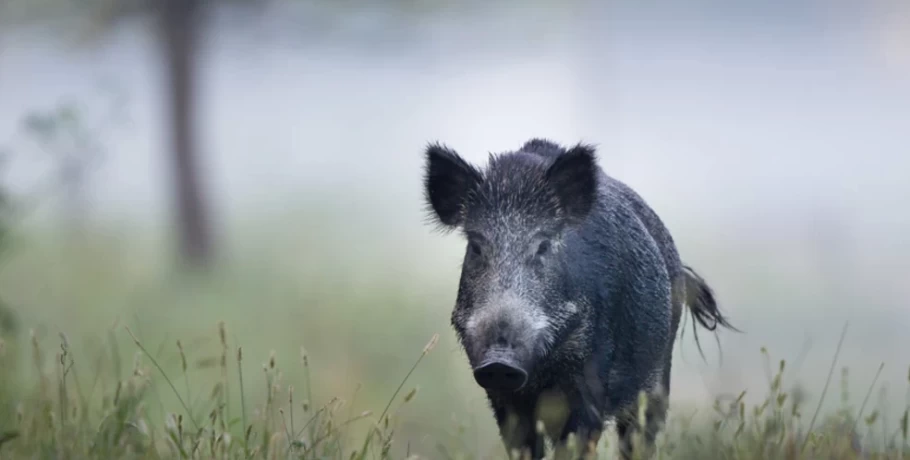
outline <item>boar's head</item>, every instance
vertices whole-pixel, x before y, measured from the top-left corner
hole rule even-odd
[[[449,147],[434,143],[425,150],[425,197],[433,220],[444,230],[461,230],[467,242],[456,303],[452,316],[452,324],[472,366],[477,383],[489,391],[520,391],[534,385],[536,369],[580,321],[578,299],[571,281],[572,265],[567,248],[567,235],[587,218],[597,201],[598,177],[594,148],[582,144],[565,149],[543,140],[533,140],[517,151],[492,156],[483,171],[470,164]]]

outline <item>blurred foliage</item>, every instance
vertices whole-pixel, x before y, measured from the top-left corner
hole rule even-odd
[[[104,154],[102,145],[97,142],[90,129],[86,124],[78,106],[72,102],[64,102],[49,110],[33,112],[25,117],[22,124],[26,131],[41,147],[42,152],[52,157],[57,162],[59,168],[67,168],[68,164],[75,163],[81,168],[87,168],[95,165],[102,159]]]
[[[129,122],[125,95],[112,85],[100,86],[102,96],[108,100],[106,110],[97,111],[94,103],[90,105],[75,99],[62,99],[48,107],[36,108],[21,117],[17,134],[6,151],[8,158],[28,163],[46,165],[39,179],[40,184],[29,184],[26,195],[15,199],[17,220],[32,211],[36,206],[51,200],[61,201],[63,217],[69,218],[60,228],[67,230],[80,230],[88,216],[88,188],[93,180],[92,173],[106,157],[108,136],[117,133],[119,128],[125,127]],[[6,222],[12,221],[12,204],[8,198],[6,204],[7,211]]]

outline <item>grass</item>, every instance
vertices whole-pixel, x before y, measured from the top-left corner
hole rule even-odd
[[[248,394],[243,382],[256,377],[244,374],[242,347],[229,341],[225,323],[217,323],[217,339],[222,351],[216,362],[218,377],[205,392],[191,393],[190,357],[181,345],[175,345],[169,354],[152,351],[126,326],[112,326],[105,344],[108,351],[96,356],[95,365],[107,362],[105,369],[115,369],[120,347],[131,346],[137,351],[126,378],[118,379],[115,372],[103,372],[73,358],[67,336],[60,335],[57,348],[46,351],[32,333],[29,350],[35,377],[22,386],[4,387],[2,398],[15,401],[15,420],[4,420],[0,434],[0,458],[250,458],[353,459],[410,457],[412,453],[391,451],[404,406],[420,404],[416,385],[403,394],[415,370],[437,345],[440,337],[435,334],[415,356],[411,367],[377,416],[371,410],[353,411],[354,396],[347,400],[335,397],[317,407],[312,404],[310,379],[299,382],[300,393],[283,381],[283,373],[274,354],[263,364],[259,378],[267,383],[262,394]],[[910,458],[908,438],[908,410],[905,406],[898,426],[886,431],[878,410],[864,413],[878,375],[874,377],[858,411],[846,405],[816,426],[820,405],[813,410],[808,430],[803,423],[804,396],[783,391],[781,383],[787,366],[782,359],[764,401],[748,408],[743,393],[731,401],[716,401],[711,417],[675,417],[659,439],[658,458],[725,458],[748,459],[771,458],[876,458],[889,459]],[[163,418],[150,416],[149,406],[161,397],[160,392],[170,392],[179,403],[168,407]],[[25,373],[5,348],[0,361],[3,379]],[[475,458],[441,444],[431,458]],[[615,440],[607,435],[599,448],[603,458],[612,456]],[[178,373],[169,373],[163,363],[167,358],[179,361]],[[308,355],[302,350],[298,364],[309,377]],[[240,404],[232,405],[227,390],[235,384]],[[84,371],[92,374],[90,379],[78,378]],[[504,452],[491,458],[506,458]]]
[[[12,458],[343,458],[388,457],[396,417],[401,405],[410,402],[416,394],[415,388],[400,398],[397,390],[377,419],[370,411],[344,416],[345,400],[335,398],[316,408],[307,397],[295,403],[293,387],[281,384],[282,373],[273,355],[262,369],[267,385],[265,395],[254,402],[248,419],[242,367],[243,357],[242,348],[229,345],[224,323],[219,323],[218,334],[223,352],[217,364],[222,377],[205,393],[191,399],[187,359],[181,346],[175,347],[187,386],[182,392],[156,356],[125,326],[121,332],[111,328],[110,354],[99,355],[96,363],[117,360],[118,348],[124,345],[117,337],[125,334],[138,351],[127,379],[117,380],[111,374],[95,373],[89,388],[83,387],[76,375],[84,363],[77,363],[70,352],[66,336],[61,336],[59,348],[51,357],[40,345],[35,335],[31,335],[32,362],[38,378],[34,385],[6,390],[1,397],[17,400],[14,423],[5,422],[0,441],[0,457]],[[151,416],[148,407],[162,390],[171,392],[180,403],[160,421]],[[360,450],[347,451],[349,427],[359,422],[369,427]],[[231,364],[235,364],[236,380],[241,397],[240,407],[231,407],[228,389],[234,377],[228,377]],[[5,352],[0,363],[3,376],[17,376],[21,371]],[[439,341],[435,335],[416,358],[414,369]],[[307,357],[301,353],[301,366],[308,368]],[[304,389],[310,390],[310,382],[304,381]],[[407,382],[406,376],[398,390]]]
[[[207,280],[178,278],[150,261],[156,252],[108,235],[80,248],[61,251],[58,247],[21,241],[0,272],[0,291],[17,310],[17,332],[0,332],[0,458],[247,458],[362,459],[399,458],[506,459],[486,404],[472,379],[447,323],[453,289],[448,266],[441,282],[426,274],[429,254],[410,260],[394,252],[363,250],[395,246],[371,241],[350,251],[351,237],[295,233],[292,241],[269,235],[281,252],[258,246],[233,252],[233,261]],[[793,385],[799,366],[780,361],[774,367],[768,351],[760,353],[768,369],[768,384],[745,391],[688,412],[684,379],[677,379],[669,424],[659,439],[658,457],[683,459],[834,458],[909,458],[908,421],[910,378],[902,369],[898,395],[880,394],[901,363],[871,368],[844,357],[851,351],[845,329],[836,348],[814,358],[826,372],[814,374],[813,396]],[[601,458],[614,458],[616,438],[609,430],[598,445]],[[862,380],[860,406],[851,404],[852,382]],[[845,362],[861,370],[856,374],[846,373]],[[779,340],[774,345],[787,353],[789,343]],[[834,395],[840,369],[840,402]]]

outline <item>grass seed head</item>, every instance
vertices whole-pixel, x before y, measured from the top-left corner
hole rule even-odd
[[[143,375],[141,367],[142,361],[142,356],[143,356],[141,351],[137,351],[134,355],[133,364],[133,376],[139,377]]]
[[[435,333],[430,340],[426,345],[423,350],[423,354],[425,355],[429,353],[437,344],[439,340],[439,333]]]
[[[220,341],[222,345],[223,349],[227,347],[226,338],[226,328],[225,323],[223,320],[219,320],[217,324],[218,324],[218,329]]]
[[[404,402],[406,403],[412,400],[416,395],[418,391],[418,387],[414,387],[406,394],[404,398]]]
[[[183,372],[186,372],[188,367],[185,353],[184,349],[180,340],[178,339],[176,343],[176,344],[178,348],[181,360],[181,364]]]
[[[42,358],[41,351],[37,335],[34,329],[30,329],[29,333],[32,346],[33,359],[37,368],[41,366]]]
[[[118,381],[116,387],[113,401],[113,405],[114,407],[118,406],[120,399],[122,388],[122,381]]]

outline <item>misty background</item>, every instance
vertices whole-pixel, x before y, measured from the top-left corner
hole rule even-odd
[[[53,339],[60,330],[86,346],[117,318],[140,322],[152,343],[212,331],[217,319],[225,319],[245,351],[264,360],[272,348],[292,366],[302,344],[310,352],[322,398],[351,391],[360,382],[367,388],[362,405],[385,400],[433,332],[443,334],[441,346],[414,377],[421,394],[402,430],[414,446],[449,428],[451,416],[468,421],[484,443],[496,443],[491,416],[448,326],[464,248],[458,235],[440,235],[426,223],[421,184],[422,148],[439,139],[479,165],[492,153],[514,149],[533,136],[564,143],[594,142],[604,170],[638,190],[673,232],[683,258],[708,280],[740,334],[721,332],[722,357],[707,331],[700,335],[707,359],[701,361],[688,328],[673,365],[673,405],[694,406],[746,389],[759,398],[768,384],[768,367],[759,350],[788,361],[787,384],[802,382],[814,408],[844,323],[850,326],[837,367],[850,366],[851,385],[864,393],[881,361],[886,363],[879,383],[901,398],[910,356],[910,8],[902,1],[685,2],[508,1],[459,3],[271,1],[218,3],[201,23],[195,89],[198,172],[221,277],[192,292],[172,286],[175,227],[168,78],[153,16],[127,13],[112,21],[56,1],[0,3],[0,143],[4,186],[29,209],[14,222],[24,241],[0,270],[0,291],[22,324]],[[85,142],[61,148],[78,158],[74,173],[27,129],[29,116],[69,102],[86,128]],[[75,240],[66,237],[68,224],[87,229]]]

